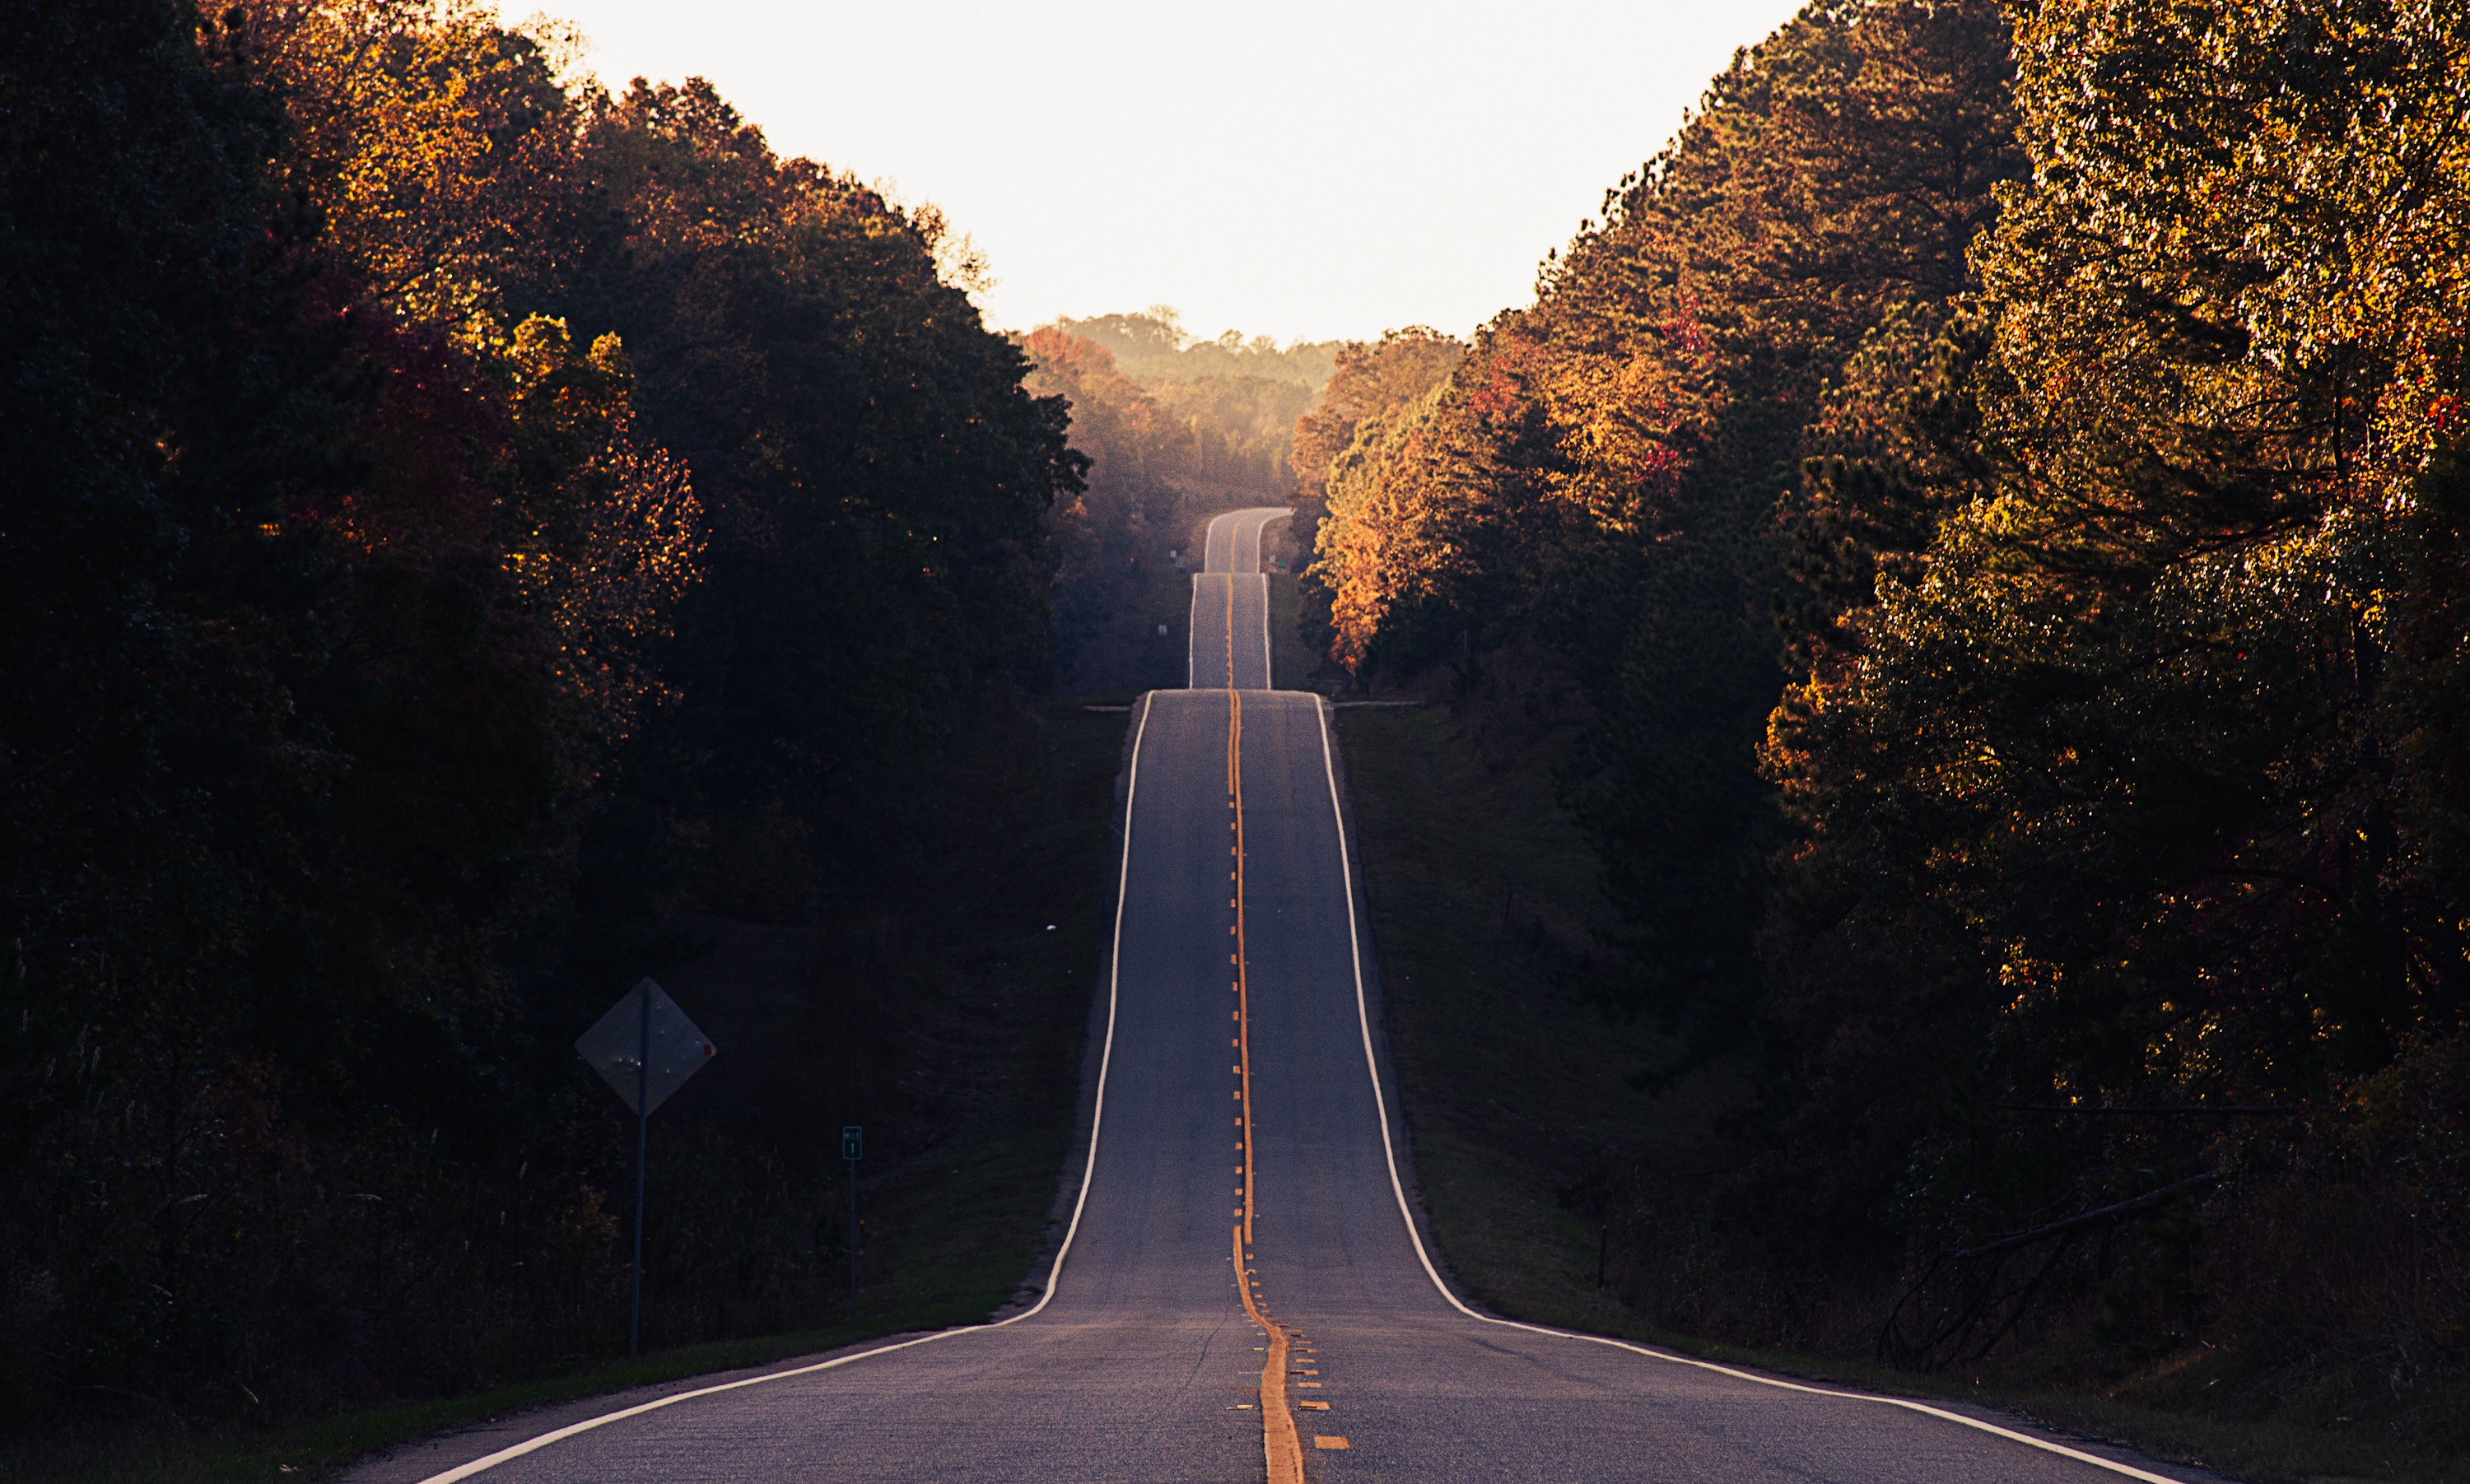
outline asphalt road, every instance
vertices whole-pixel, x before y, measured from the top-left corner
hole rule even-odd
[[[1189,624],[1188,687],[1271,689],[1268,578],[1260,569],[1259,556],[1263,526],[1290,515],[1285,508],[1253,508],[1222,515],[1211,522],[1204,545],[1203,571],[1195,574]]]
[[[525,1426],[582,1425],[482,1458],[524,1429],[430,1452],[435,1484],[481,1474],[493,1484],[682,1484],[686,1481],[1914,1481],[1919,1484],[2199,1477],[2086,1445],[2002,1436],[1985,1426],[2030,1430],[1991,1414],[1933,1415],[1895,1402],[1832,1394],[1472,1315],[1446,1296],[1423,1257],[1393,1171],[1376,1055],[1377,990],[1360,965],[1358,889],[1343,835],[1325,705],[1316,695],[1218,685],[1151,694],[1134,713],[1135,745],[1095,1139],[1071,1235],[1041,1307],[1016,1319],[786,1371],[710,1394],[678,1390],[608,1422],[620,1398]],[[1219,586],[1214,659],[1196,620],[1195,667],[1207,684],[1249,670],[1245,570],[1257,556],[1260,511],[1213,524],[1201,591]]]

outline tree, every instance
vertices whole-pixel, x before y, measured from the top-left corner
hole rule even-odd
[[[2118,7],[2041,12],[2019,31],[2021,134],[2036,166],[1979,251],[1985,294],[1936,333],[1902,332],[1906,383],[1859,452],[1821,470],[1821,513],[1840,617],[1812,627],[1812,676],[1777,714],[1770,762],[1812,838],[1801,873],[1824,910],[1797,917],[1776,1044],[1792,1048],[1809,1157],[1823,1160],[1828,1129],[1866,1126],[1876,1138],[1848,1203],[1901,1177],[1944,1203],[1964,1199],[1973,1171],[1912,1152],[1931,1121],[1908,1085],[1961,1065],[1989,1099],[2257,1102],[2325,1098],[2428,1035],[2455,1033],[2470,958],[2440,847],[2453,779],[2403,738],[2448,713],[2422,686],[2447,577],[2448,420],[2462,318],[2450,277],[2419,267],[2456,250],[2458,40],[2435,16],[2383,12],[2364,30],[2292,12]],[[2014,1220],[2102,1154],[2051,1131],[2041,1175],[1970,1206],[1969,1222]]]
[[[0,283],[18,410],[0,433],[17,474],[0,509],[11,644],[0,664],[7,958],[0,960],[0,1258],[20,1277],[0,1303],[0,1409],[15,1417],[82,1394],[135,1392],[195,1416],[257,1406],[283,1416],[594,1354],[620,1262],[594,1187],[617,1152],[568,1115],[566,1040],[645,965],[649,923],[681,901],[694,864],[677,848],[733,819],[781,821],[781,877],[863,882],[885,853],[864,822],[924,782],[938,747],[970,718],[1004,725],[1014,687],[1036,675],[1044,627],[1038,545],[1051,499],[1079,486],[1060,406],[1023,389],[1024,360],[939,276],[949,227],[804,161],[780,161],[705,84],[608,97],[558,83],[541,45],[461,7],[246,3],[207,24],[186,4],[43,0],[11,14],[0,70]],[[652,868],[628,874],[624,840],[643,813],[657,823]],[[762,1169],[759,1151],[721,1139],[721,1158]],[[720,1264],[738,1285],[779,1258]]]
[[[1596,715],[1567,783],[1631,931],[1634,1006],[1690,1028],[1702,1049],[1739,1042],[1761,974],[1753,953],[1780,834],[1757,755],[1780,686],[1772,609],[1800,499],[1791,494],[1825,389],[1883,320],[1935,324],[1939,306],[1968,290],[1967,244],[1995,214],[1992,186],[2016,173],[2006,21],[1989,5],[1816,5],[1734,62],[1666,151],[1606,196],[1604,213],[1544,268],[1535,303],[1489,324],[1429,408],[1355,445],[1330,481],[1331,516],[1321,534],[1324,580],[1343,584],[1340,646],[1359,661],[1409,672],[1492,646],[1539,645],[1568,670]],[[1298,430],[1298,467],[1338,452],[1367,426],[1344,406],[1342,367],[1320,421]]]
[[[1290,458],[1296,481],[1294,528],[1299,542],[1317,553],[1307,574],[1300,620],[1307,648],[1328,655],[1352,672],[1363,665],[1389,603],[1382,589],[1395,567],[1382,549],[1384,537],[1360,522],[1394,510],[1397,499],[1422,487],[1422,479],[1386,480],[1389,460],[1421,452],[1388,448],[1405,431],[1395,426],[1406,408],[1433,396],[1466,354],[1464,345],[1426,326],[1387,332],[1378,343],[1352,342],[1340,347],[1327,386],[1295,423]],[[1367,489],[1344,499],[1346,526],[1331,526],[1333,492],[1341,456],[1346,456],[1349,480],[1397,483],[1400,490],[1376,497]]]
[[[1111,352],[1123,372],[1149,388],[1178,382],[1200,382],[1228,377],[1248,377],[1293,383],[1313,392],[1330,377],[1336,344],[1298,341],[1282,348],[1269,336],[1247,336],[1231,329],[1213,340],[1198,339],[1186,331],[1175,308],[1159,304],[1138,313],[1112,313],[1084,319],[1060,318],[1052,328],[1094,342]]]
[[[939,279],[931,236],[871,189],[805,160],[782,160],[706,82],[635,86],[597,110],[583,137],[584,158],[624,227],[585,241],[564,312],[570,322],[611,325],[622,337],[635,373],[636,429],[688,459],[709,522],[711,579],[685,597],[668,670],[682,700],[645,747],[691,782],[692,808],[748,809],[776,800],[816,832],[826,859],[863,859],[878,810],[897,803],[879,779],[934,754],[965,707],[1030,681],[1044,662],[1039,545],[1049,505],[1080,484],[1060,402],[1025,391],[1021,352],[984,329],[963,291]]]

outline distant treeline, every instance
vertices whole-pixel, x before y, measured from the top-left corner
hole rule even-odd
[[[2470,415],[2463,411],[2470,254],[2469,32],[2459,12],[2375,3],[2022,6],[1826,0],[1736,59],[1683,128],[1544,269],[1534,304],[1501,313],[1464,348],[1414,332],[1343,357],[1300,468],[1324,504],[1314,568],[1336,654],[1362,677],[1436,675],[1476,695],[1492,668],[1543,657],[1588,699],[1593,719],[1563,780],[1627,924],[1618,1009],[1660,1017],[1690,1049],[1650,1085],[1724,1056],[1756,1066],[1755,1160],[1715,1177],[1713,1251],[1655,1226],[1657,1192],[1637,1191],[1631,1297],[1672,1325],[1768,1341],[1869,1345],[1908,1365],[1969,1364],[1982,1350],[2191,1396],[2311,1422],[2375,1407],[2417,1442],[2462,1447],[2470,1259]],[[1891,1329],[1880,1325],[1904,1280],[1926,1280]]]
[[[1289,502],[1293,488],[1291,458],[1297,420],[1314,406],[1340,347],[1299,343],[1282,350],[1264,336],[1247,342],[1234,331],[1212,342],[1189,339],[1173,310],[1160,305],[1146,313],[1060,320],[1031,333],[1021,343],[1037,368],[1028,384],[1071,407],[1071,447],[1090,459],[1085,493],[1060,505],[1053,525],[1058,675],[1069,689],[1181,684],[1182,648],[1154,635],[1161,611],[1181,612],[1182,570],[1169,554],[1185,551],[1197,520],[1224,509]]]
[[[1113,356],[1120,370],[1145,386],[1224,378],[1251,378],[1292,383],[1316,393],[1330,376],[1344,343],[1296,341],[1283,347],[1268,336],[1246,336],[1232,329],[1212,339],[1196,338],[1183,328],[1179,313],[1172,306],[1158,305],[1140,313],[1112,313],[1084,319],[1060,317],[1051,328],[1103,346]]]
[[[684,912],[802,923],[827,899],[879,904],[906,852],[944,848],[912,810],[939,761],[1047,678],[1045,520],[1082,486],[1063,405],[1024,387],[1028,362],[937,268],[946,225],[811,161],[782,158],[704,82],[605,90],[561,80],[555,41],[425,0],[243,0],[205,16],[185,0],[21,0],[0,28],[0,313],[9,401],[0,429],[0,1420],[120,1395],[182,1415],[291,1415],[338,1401],[476,1383],[620,1343],[625,1263],[615,1192],[629,1178],[614,1108],[567,1044],[643,967],[661,927]],[[809,1201],[823,1117],[802,1086],[756,1143],[707,1140],[695,1161],[738,1192],[709,1249],[673,1257],[657,1343],[821,1323],[844,1273]],[[835,1032],[858,1057],[896,1009],[871,1004]]]

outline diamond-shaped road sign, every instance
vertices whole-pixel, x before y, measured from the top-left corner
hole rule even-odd
[[[716,1054],[716,1048],[655,982],[647,978],[623,996],[575,1043],[575,1049],[639,1116],[654,1111]],[[639,1068],[639,1055],[644,1043],[641,1016],[649,1005],[648,1105],[637,1107],[638,1093],[647,1085]]]

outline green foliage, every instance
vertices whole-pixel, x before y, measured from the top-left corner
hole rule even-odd
[[[1378,396],[1307,419],[1305,447],[1332,460],[1317,571],[1330,591],[1338,654],[1358,667],[1404,673],[1533,638],[1580,684],[1597,714],[1568,780],[1627,923],[1638,975],[1625,998],[1715,1046],[1738,1041],[1759,974],[1752,954],[1778,834],[1756,757],[1779,687],[1769,610],[1788,550],[1778,521],[1826,389],[1882,322],[1934,324],[1938,305],[1967,288],[1966,244],[1992,214],[1992,184],[2017,168],[2007,100],[2006,24],[1992,6],[1816,6],[1734,63],[1668,149],[1606,197],[1605,216],[1546,267],[1536,304],[1497,317],[1425,406],[1387,415],[1405,397]]]
[[[1149,392],[1167,424],[1179,426],[1192,450],[1188,482],[1196,486],[1226,486],[1280,502],[1288,479],[1293,433],[1297,418],[1314,404],[1314,390],[1294,381],[1240,374],[1155,383]]]
[[[2457,1034],[2469,956],[2458,878],[2435,848],[2455,788],[2445,762],[2405,741],[2448,725],[2434,675],[2389,661],[2406,613],[2411,653],[2427,658],[2442,613],[2451,460],[2427,415],[2458,366],[2443,282],[2412,283],[2384,254],[2415,255],[2451,210],[2435,197],[2398,225],[2384,211],[2399,178],[2432,191],[2456,166],[2420,120],[2450,109],[2450,41],[2425,22],[2355,30],[2325,16],[2245,12],[2200,42],[2177,12],[2042,15],[2021,33],[2023,136],[2038,168],[1979,250],[1987,289],[1888,419],[1913,452],[1828,468],[1821,512],[1875,530],[1875,599],[1844,606],[1807,682],[1778,715],[1771,761],[1812,836],[1806,875],[1845,894],[1792,922],[1779,960],[1788,990],[1779,1040],[1819,1089],[1803,1116],[1840,1126],[1857,1105],[1909,1108],[1906,1092],[1826,1045],[1849,1009],[1924,1000],[1935,1058],[1981,1058],[1992,1094],[2036,1101],[2239,1102],[2324,1098],[2427,1036]],[[2339,272],[2286,234],[2350,243]],[[2027,1189],[1982,1219],[2009,1220],[2049,1193]],[[2296,176],[2316,182],[2297,197],[2255,182]],[[2249,145],[2227,144],[2250,115],[2266,121]]]
[[[1063,443],[1064,406],[1023,390],[1024,359],[982,327],[963,293],[936,278],[930,241],[873,191],[804,161],[780,161],[707,83],[639,87],[598,108],[579,148],[623,230],[580,245],[576,289],[560,306],[573,320],[614,326],[633,355],[646,428],[665,445],[688,452],[713,529],[709,580],[685,596],[668,670],[683,698],[641,746],[661,762],[653,789],[690,777],[694,800],[733,806],[778,799],[821,829],[831,852],[876,827],[883,770],[936,747],[967,707],[1037,675],[1045,622],[1036,555],[1048,504],[1077,479]]]
[[[384,1254],[390,1232],[439,1259],[452,1249],[418,1212],[444,1194],[422,1146],[508,1107],[487,1040],[503,1024],[505,984],[488,954],[493,928],[535,899],[540,838],[571,778],[548,642],[520,613],[495,548],[482,449],[503,425],[443,346],[342,298],[347,287],[315,255],[315,218],[293,215],[257,173],[285,141],[280,111],[245,81],[245,33],[200,35],[185,8],[55,5],[13,45],[8,165],[12,324],[30,413],[8,433],[27,478],[9,498],[12,614],[6,730],[11,929],[6,1074],[11,1411],[77,1386],[139,1386],[221,1407],[295,1384],[294,1356],[325,1349],[372,1273],[338,1270],[334,1253]],[[540,1240],[543,1299],[559,1302],[597,1214],[569,1178],[538,1182],[522,1231]],[[484,1291],[496,1248],[453,1260]]]

